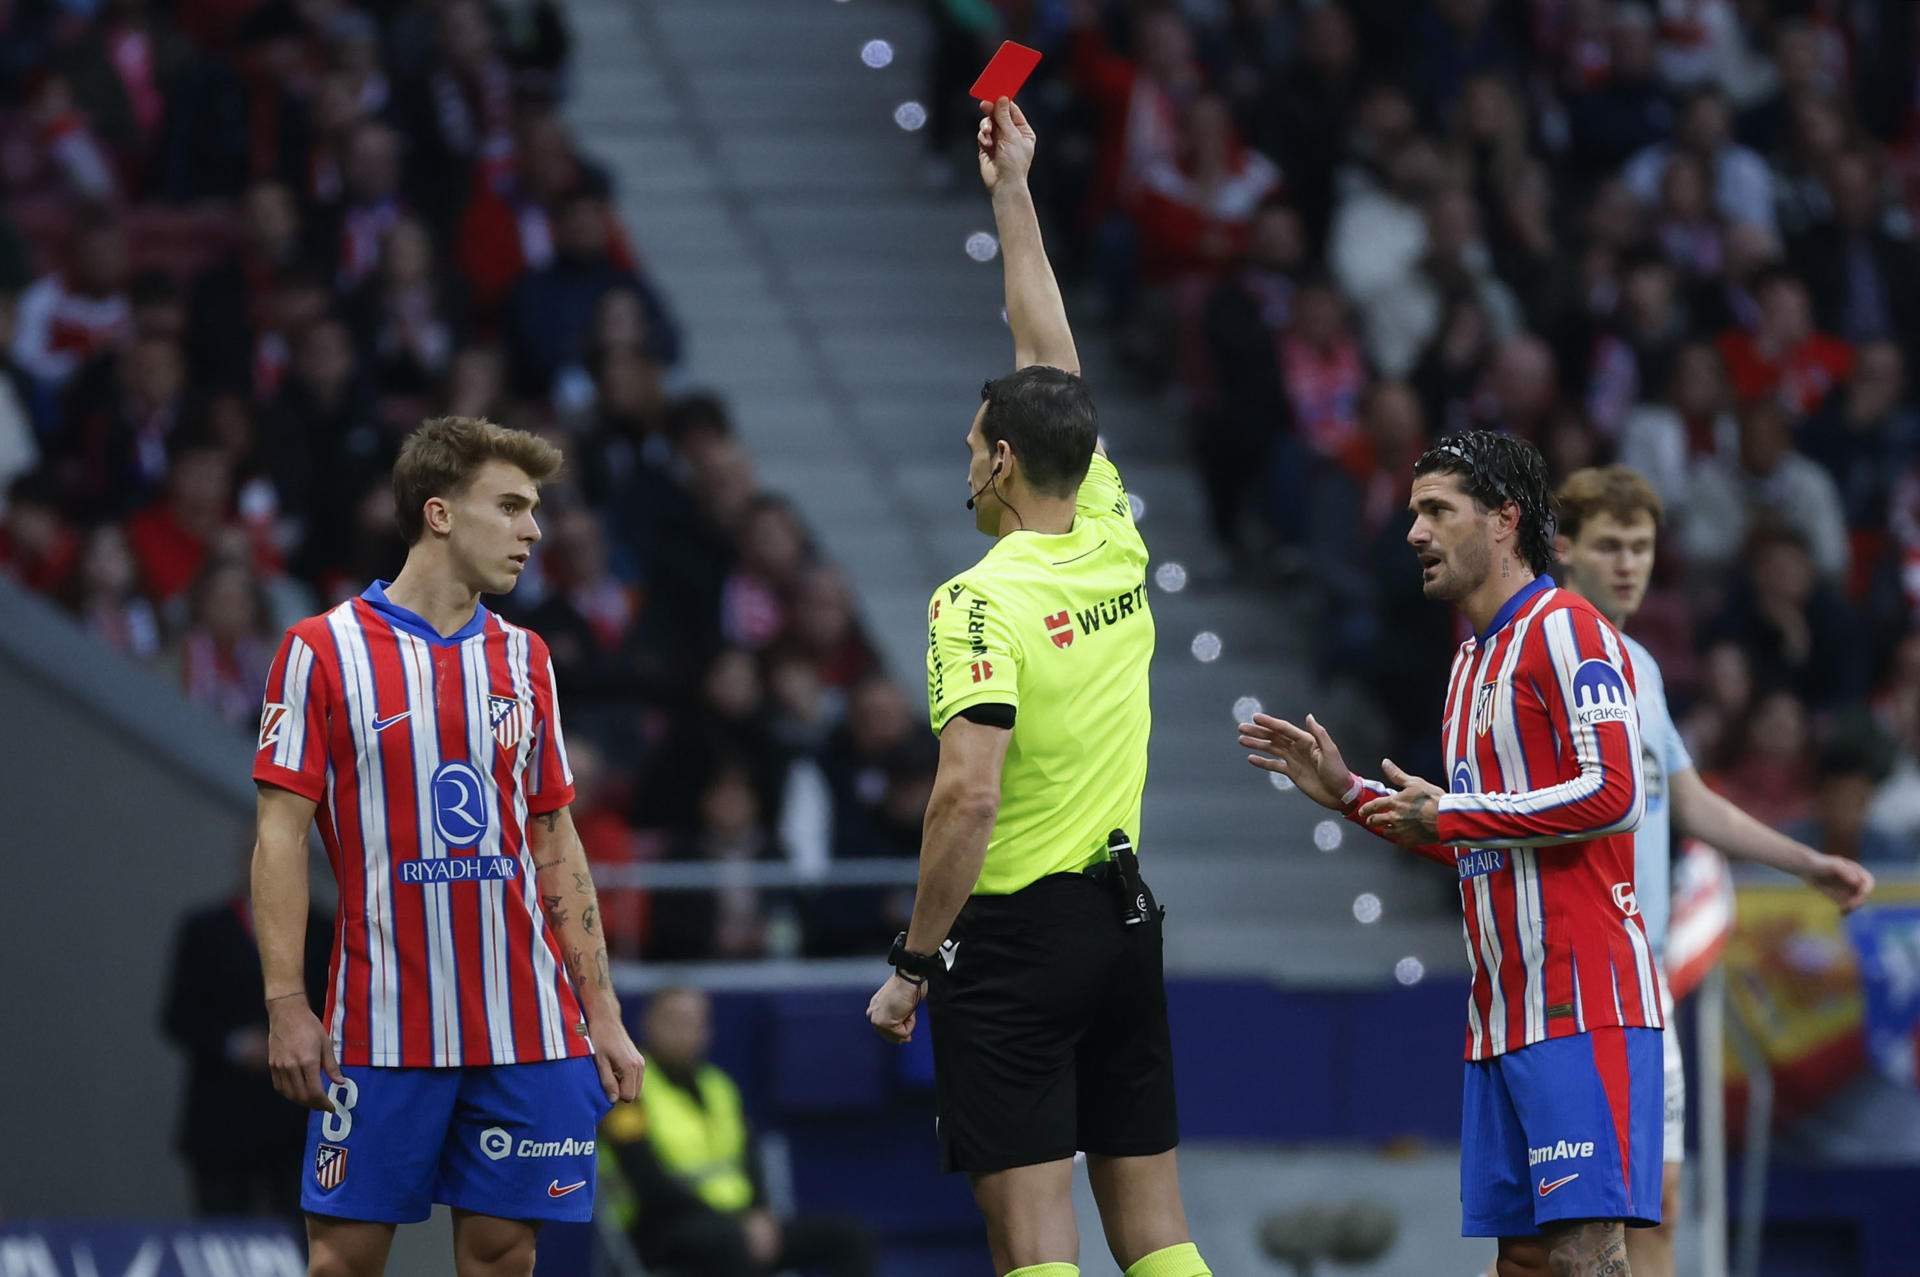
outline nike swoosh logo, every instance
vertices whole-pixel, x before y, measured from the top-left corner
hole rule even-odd
[[[407,710],[386,718],[374,718],[371,723],[372,731],[379,733],[410,716],[411,711]]]
[[[1580,1177],[1579,1173],[1574,1173],[1553,1181],[1541,1181],[1539,1185],[1539,1193],[1541,1197],[1545,1197],[1561,1187]]]
[[[556,1180],[551,1181],[548,1191],[551,1198],[560,1198],[576,1191],[586,1186],[587,1181],[583,1180],[563,1187]]]

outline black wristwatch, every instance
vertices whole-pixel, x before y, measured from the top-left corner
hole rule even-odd
[[[888,957],[888,962],[902,978],[916,984],[923,984],[931,977],[945,971],[945,963],[940,953],[924,954],[909,951],[906,946],[907,933],[903,931],[896,936]]]

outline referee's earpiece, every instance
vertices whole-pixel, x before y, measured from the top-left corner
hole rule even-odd
[[[977,497],[993,484],[993,480],[1002,469],[1002,462],[996,460],[989,475],[988,480],[975,490],[966,502],[966,508],[972,511],[975,507]]]

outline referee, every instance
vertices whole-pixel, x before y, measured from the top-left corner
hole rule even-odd
[[[889,1041],[907,1041],[923,998],[932,1009],[939,1138],[944,1168],[967,1173],[986,1222],[996,1273],[1008,1277],[1073,1277],[1079,1245],[1071,1189],[1074,1152],[1083,1151],[1111,1253],[1128,1277],[1211,1277],[1188,1233],[1174,1156],[1177,1135],[1159,909],[1135,861],[1150,725],[1148,670],[1155,637],[1144,580],[1148,559],[1117,472],[1098,447],[1095,416],[1026,183],[1036,137],[1016,105],[983,103],[978,159],[1000,235],[1017,371],[988,383],[966,438],[974,523],[996,542],[977,565],[936,589],[928,607],[928,703],[941,757],[925,820],[915,912],[888,959],[896,972],[871,1000],[867,1018]]]

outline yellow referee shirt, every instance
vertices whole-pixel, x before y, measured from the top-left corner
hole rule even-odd
[[[931,727],[937,735],[958,711],[987,702],[1013,706],[1017,713],[1001,779],[1001,801],[975,894],[1010,894],[1047,875],[1078,870],[1104,857],[1109,831],[1123,828],[1137,843],[1151,719],[1148,669],[1156,636],[1146,589],[1147,550],[1136,528],[1118,471],[1104,456],[1095,455],[1077,496],[1075,526],[1063,535],[1017,531],[1001,538],[973,568],[941,585],[929,603],[927,675]]]

